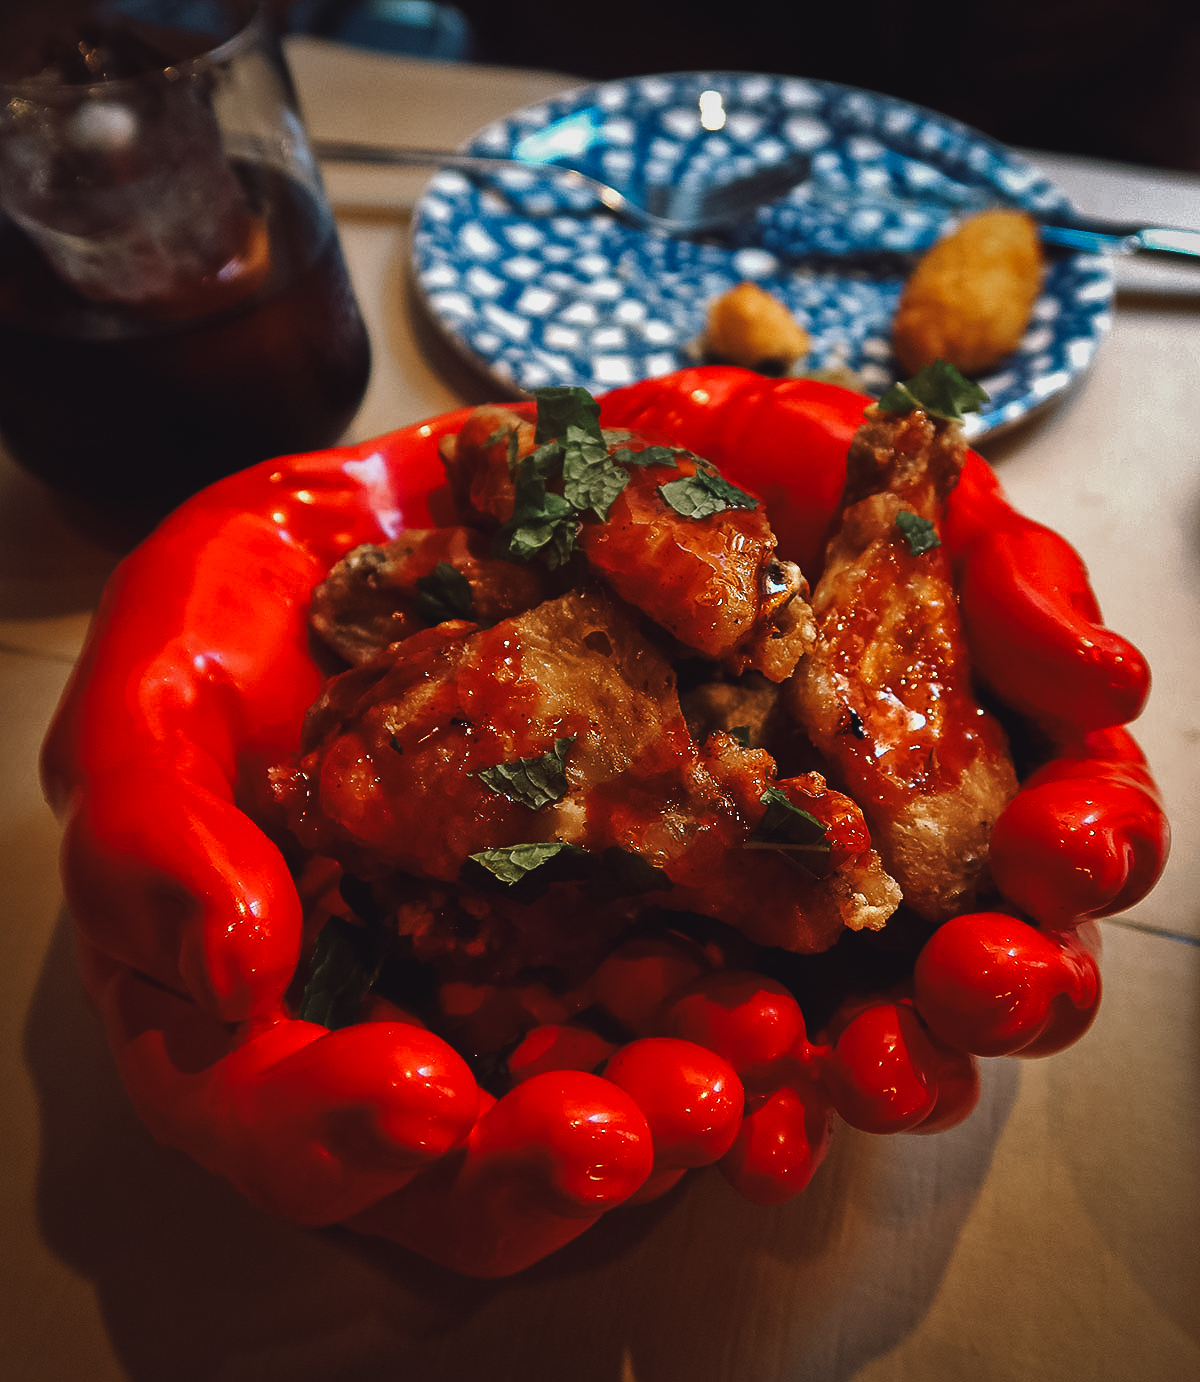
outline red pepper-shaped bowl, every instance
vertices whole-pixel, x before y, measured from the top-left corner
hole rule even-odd
[[[700,943],[667,937],[626,942],[603,962],[593,986],[635,1039],[623,1045],[552,1021],[529,1032],[510,1059],[511,1088],[494,1099],[449,1044],[383,1005],[371,1021],[332,1031],[293,1016],[285,999],[305,943],[305,902],[281,852],[245,809],[250,783],[297,748],[303,716],[323,684],[306,633],[310,590],[348,548],[451,519],[437,443],[468,416],[464,409],[360,445],[269,462],[209,487],[171,515],[114,573],[42,751],[43,788],[64,825],[63,874],[88,990],[100,1009],[119,1071],[139,1114],[159,1141],[183,1150],[267,1210],[307,1225],[349,1223],[470,1275],[504,1276],[544,1258],[614,1207],[659,1196],[695,1168],[713,1164],[751,1202],[779,1203],[805,1188],[838,1120],[872,1133],[938,1131],[967,1117],[978,1095],[978,1055],[1051,1053],[1079,1037],[1101,996],[1093,920],[1131,905],[1151,889],[1166,859],[1168,827],[1145,761],[1122,725],[1139,713],[1149,686],[1144,659],[1101,621],[1082,561],[1059,536],[1013,512],[987,464],[971,452],[945,521],[974,665],[987,695],[1033,727],[1041,752],[995,829],[992,865],[1005,910],[959,916],[933,933],[904,973],[866,971],[835,1009],[808,1019],[790,985],[755,969],[722,967]],[[839,501],[848,446],[869,399],[834,385],[704,367],[616,391],[601,400],[604,425],[645,430],[705,456],[765,499],[783,554],[815,578],[823,535]]]

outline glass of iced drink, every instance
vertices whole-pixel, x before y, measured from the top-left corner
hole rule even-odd
[[[262,459],[329,446],[342,435],[361,402],[370,369],[369,342],[349,281],[330,207],[308,145],[284,58],[266,15],[254,0],[69,0],[37,10],[0,55],[0,438],[14,459],[59,491],[104,505],[160,512],[211,481]]]

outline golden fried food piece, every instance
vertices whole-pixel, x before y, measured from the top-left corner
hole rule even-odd
[[[755,283],[743,281],[714,300],[709,306],[702,343],[705,356],[712,360],[738,365],[773,375],[785,375],[810,352],[809,336],[780,300]]]
[[[534,606],[548,594],[543,570],[490,557],[487,538],[480,531],[459,527],[424,530],[408,530],[390,543],[356,547],[334,566],[325,580],[314,589],[309,622],[317,636],[353,666],[364,664],[390,643],[449,618],[460,617],[485,625]]]
[[[900,416],[872,407],[850,448],[844,513],[813,597],[819,640],[780,695],[831,766],[831,777],[861,805],[884,864],[901,886],[906,904],[935,923],[969,907],[986,875],[991,825],[1018,787],[1002,729],[975,699],[950,567],[936,534],[946,498],[957,479],[965,451],[958,426],[932,420],[919,410]]]
[[[905,284],[893,321],[892,342],[895,355],[910,375],[939,358],[946,360],[966,375],[976,374],[993,366],[1018,346],[1030,321],[1042,281],[1042,258],[1037,227],[1029,216],[1018,210],[1000,209],[982,212],[968,219],[926,252]]]
[[[308,851],[332,857],[359,878],[378,884],[395,872],[446,884],[462,881],[458,904],[483,916],[491,905],[472,856],[532,846],[572,846],[606,865],[612,850],[623,868],[637,864],[655,905],[703,912],[745,930],[755,940],[806,952],[828,948],[845,927],[882,926],[899,895],[874,854],[860,810],[816,775],[774,784],[772,757],[717,733],[700,749],[687,731],[669,662],[614,600],[596,590],[574,591],[486,630],[449,622],[388,648],[375,661],[331,679],[309,717],[299,762],[271,774],[274,793],[295,838]],[[823,829],[819,870],[797,866],[787,843],[747,848],[768,810],[763,798],[772,784]],[[499,902],[506,923],[537,937],[536,945],[507,954],[506,965],[543,963],[551,929],[508,897]],[[585,924],[598,878],[559,882],[554,887],[573,889],[574,899],[558,912]]]

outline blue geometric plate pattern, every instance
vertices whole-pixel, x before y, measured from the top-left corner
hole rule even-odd
[[[897,99],[806,78],[708,72],[643,77],[582,87],[510,115],[476,134],[468,150],[542,161],[558,158],[615,186],[648,191],[685,188],[691,180],[738,176],[799,150],[812,155],[812,174],[805,184],[728,231],[690,241],[635,230],[558,174],[519,168],[483,176],[444,171],[435,174],[415,209],[412,242],[414,278],[430,315],[453,344],[507,392],[525,393],[546,385],[580,385],[596,393],[695,363],[709,302],[742,280],[752,280],[782,300],[810,334],[813,351],[797,369],[847,367],[877,394],[899,376],[889,345],[891,314],[914,259],[957,215],[994,204],[1014,205],[1036,212],[1067,207],[1066,199],[1029,161],[964,125]],[[1059,394],[1087,367],[1110,324],[1114,277],[1106,259],[1089,254],[1053,253],[1028,332],[1017,350],[981,381],[991,400],[967,425],[972,437],[1010,425]]]

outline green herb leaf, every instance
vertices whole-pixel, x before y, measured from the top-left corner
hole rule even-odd
[[[902,509],[896,515],[896,526],[900,531],[907,543],[911,553],[915,558],[942,545],[935,525],[929,520],[908,510]]]
[[[562,800],[567,794],[569,786],[564,770],[566,756],[575,741],[575,736],[556,738],[552,750],[540,755],[523,758],[482,770],[475,775],[496,794],[534,810]]]
[[[751,731],[749,725],[737,725],[729,727],[728,732],[737,742],[742,748],[747,749],[751,748]]]
[[[774,787],[768,787],[759,800],[767,809],[749,843],[751,847],[768,847],[779,850],[813,874],[820,876],[827,866],[831,848],[826,829],[817,818],[793,804],[785,793]]]
[[[668,482],[659,487],[659,491],[669,506],[686,518],[703,519],[730,508],[751,509],[757,508],[757,500],[728,482],[713,468],[707,465],[697,469],[693,475]]]
[[[418,594],[415,603],[418,614],[429,623],[436,624],[455,619],[473,620],[475,616],[473,593],[469,582],[465,575],[448,562],[439,561],[430,573],[417,579],[416,586]]]
[[[562,474],[563,448],[561,442],[556,439],[544,443],[524,459],[523,464],[540,476],[546,479],[554,479]],[[516,466],[515,454],[510,460],[510,470]]]
[[[552,386],[534,391],[537,408],[535,440],[539,445],[545,442],[566,437],[568,428],[574,426],[600,437],[599,421],[600,405],[584,388],[569,386]]]
[[[611,460],[605,443],[598,431],[593,434],[572,425],[567,430],[563,445],[564,497],[581,513],[590,509],[603,521],[607,518],[612,503],[628,483],[629,473]]]
[[[362,1003],[378,976],[383,962],[383,932],[356,925],[337,917],[330,917],[317,937],[308,980],[300,1000],[297,1014],[300,1019],[336,1029],[353,1024],[358,1020]]]
[[[516,468],[514,515],[496,534],[492,546],[493,554],[510,561],[527,562],[540,555],[550,569],[555,569],[568,561],[572,553],[579,522],[576,510],[563,496],[547,490],[545,479],[535,471],[534,457],[526,457]]]
[[[966,378],[949,362],[940,359],[924,367],[910,380],[892,385],[879,399],[878,406],[889,413],[905,414],[918,408],[935,417],[951,421],[961,421],[967,412],[978,411],[983,403],[989,402],[989,396],[978,384]]]
[[[668,465],[677,468],[679,456],[692,457],[692,453],[680,449],[663,446],[649,446],[638,450],[627,447],[620,447],[612,453],[611,460],[620,464],[645,466],[658,465]]]
[[[564,476],[569,465],[574,469],[602,464],[608,461],[608,448],[598,429],[592,432],[574,425],[570,425],[559,442],[563,449]]]
[[[515,900],[525,903],[535,901],[555,882],[576,882],[585,884],[591,899],[601,903],[673,887],[669,876],[636,852],[610,845],[599,857],[566,842],[523,844],[483,851],[468,858],[461,875],[463,882],[485,890],[502,890]]]
[[[483,889],[501,889],[520,902],[536,901],[553,882],[579,881],[590,877],[594,864],[593,857],[579,847],[560,841],[541,843],[526,843],[486,850],[470,855],[464,865],[461,876],[464,883]]]

